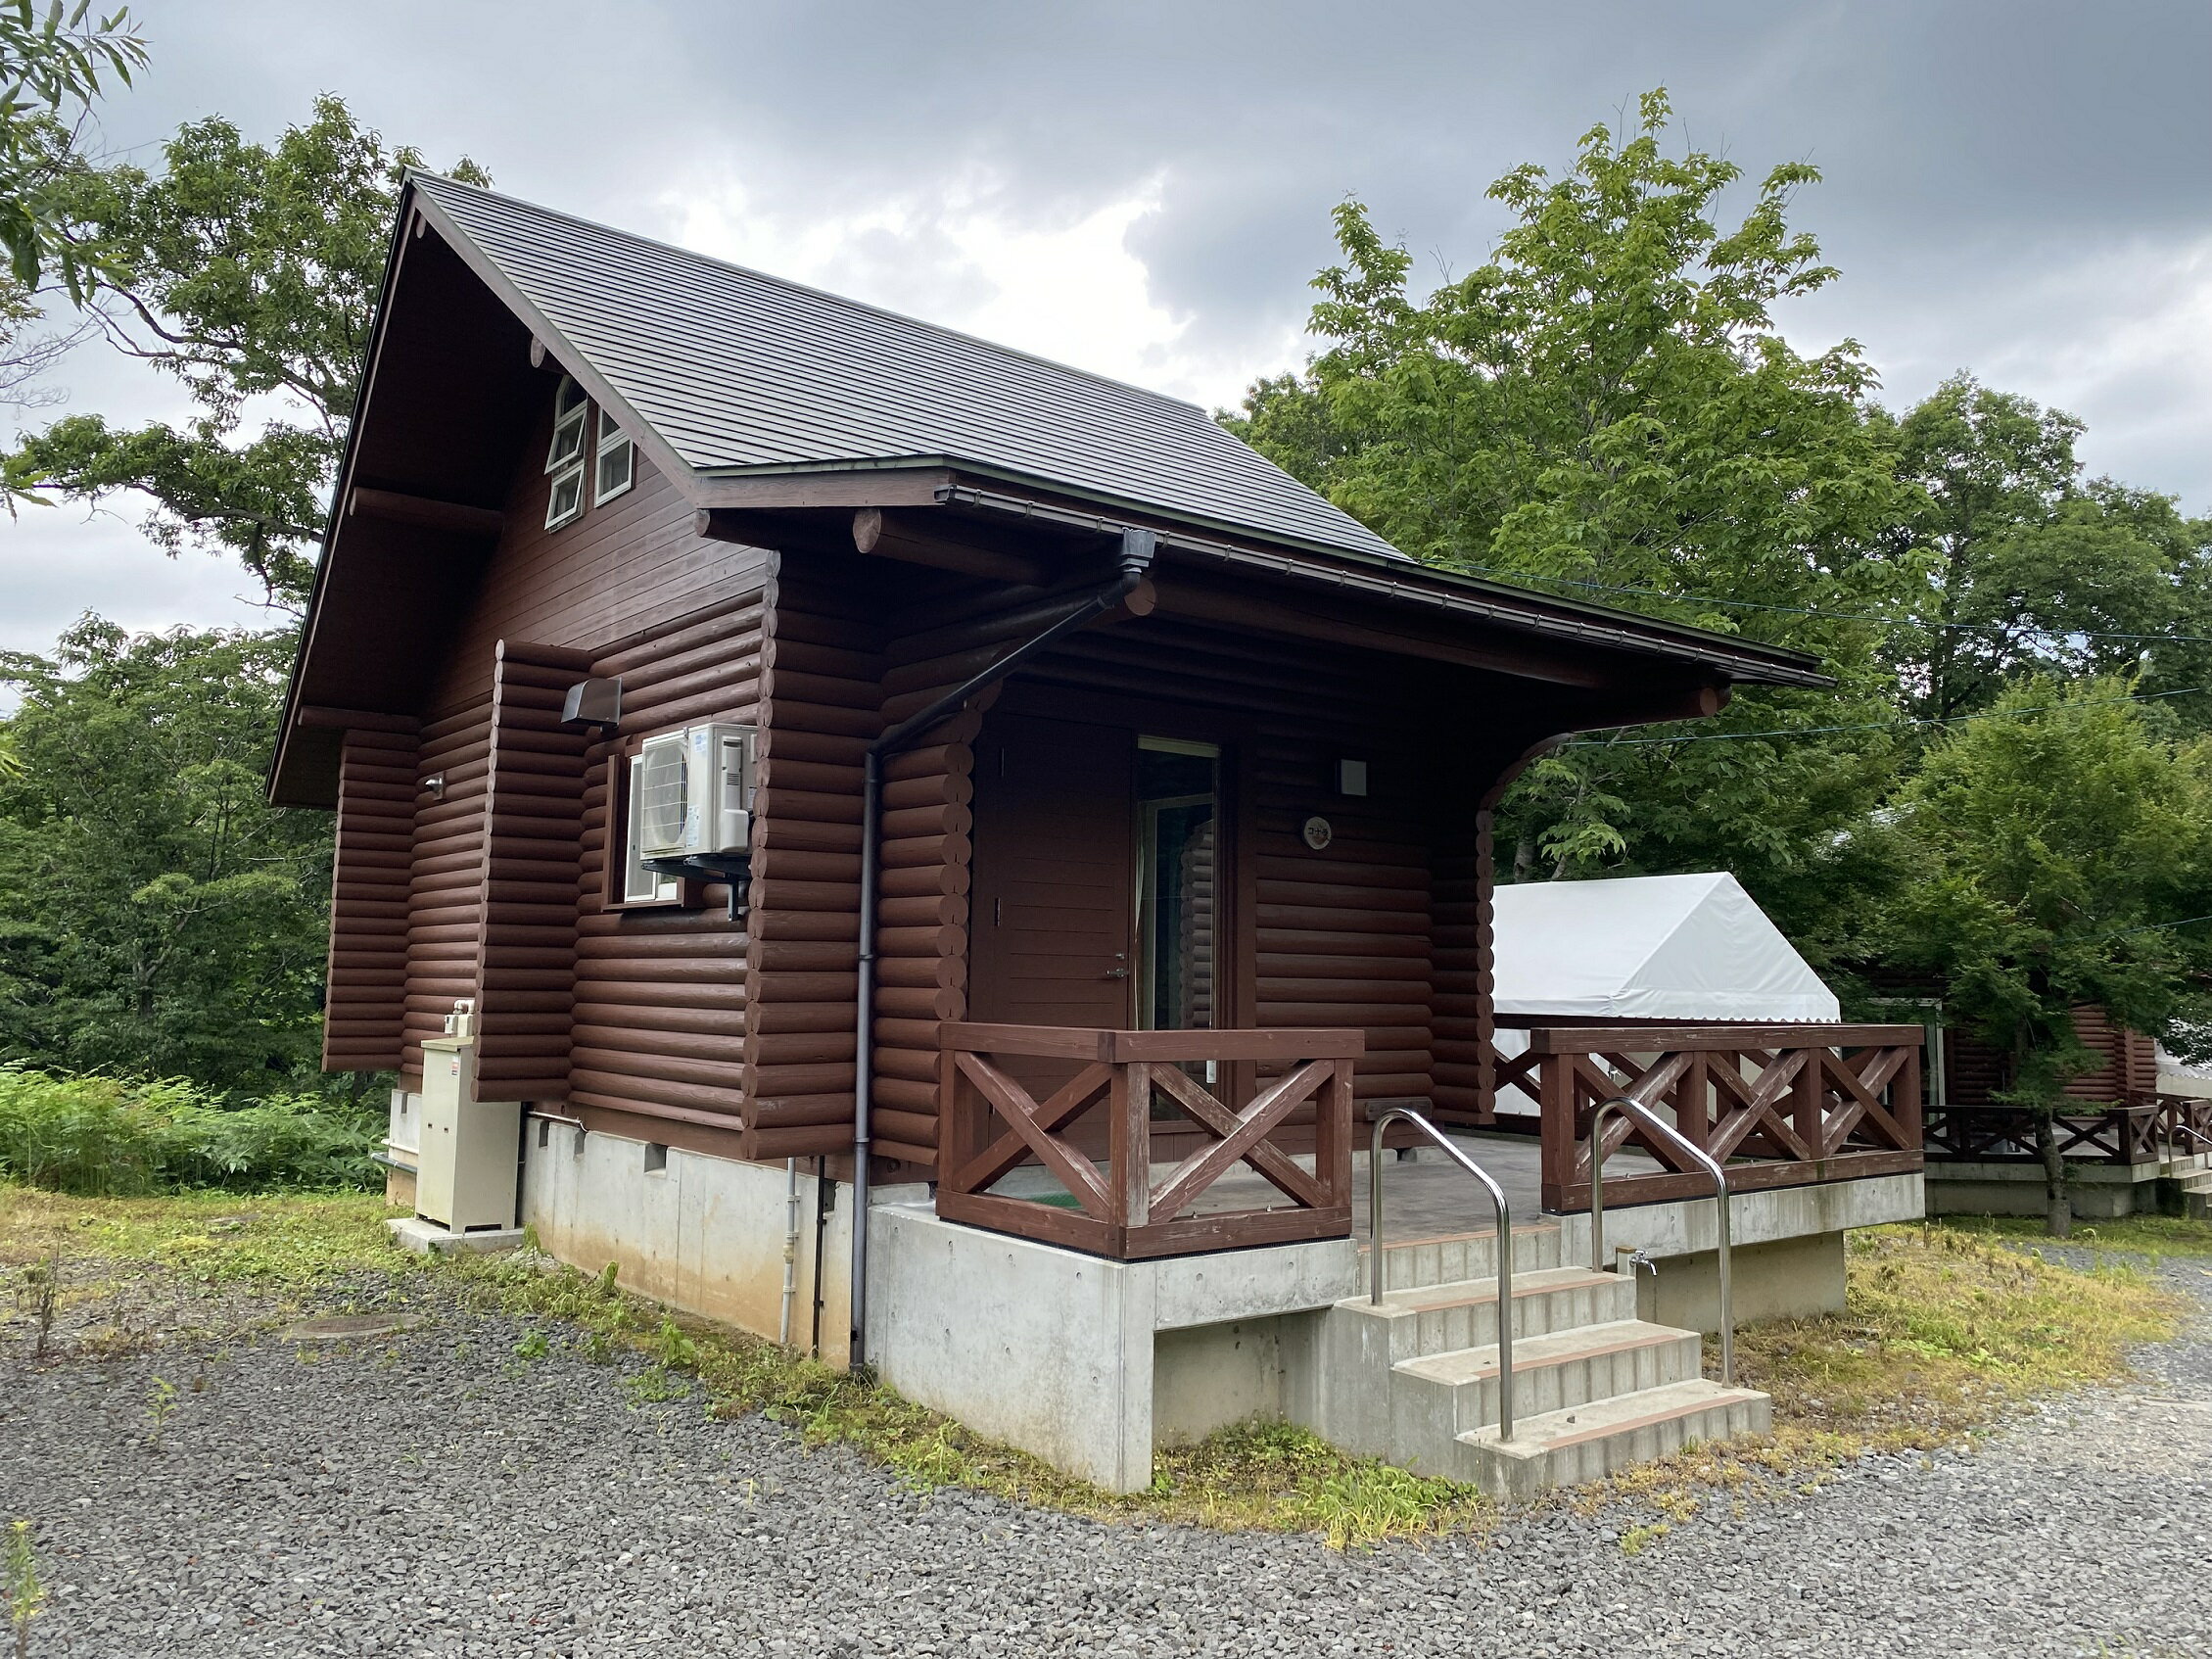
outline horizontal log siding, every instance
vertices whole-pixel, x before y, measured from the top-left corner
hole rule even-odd
[[[765,602],[761,655],[762,732],[754,837],[754,880],[748,963],[753,1014],[745,1037],[745,1153],[766,1159],[850,1151],[855,1070],[853,1005],[857,982],[862,765],[866,745],[880,728],[881,634],[869,617],[873,596],[812,574],[805,559],[784,555],[774,562]]]
[[[420,1088],[423,1038],[440,1034],[455,1001],[478,996],[479,942],[483,924],[484,804],[489,777],[492,695],[488,682],[482,694],[422,728],[417,765],[420,779],[444,778],[443,793],[420,792],[415,800],[407,921],[407,969],[401,1066],[403,1086]]]
[[[1439,1115],[1458,1123],[1489,1122],[1495,1114],[1486,1075],[1492,1034],[1492,859],[1490,814],[1446,812],[1438,816],[1432,865],[1432,960],[1434,991],[1432,1005],[1433,1103]]]
[[[496,647],[485,809],[483,924],[478,940],[478,1087],[481,1098],[559,1101],[568,1095],[571,1043],[567,1023],[573,1004],[586,764],[589,733],[560,724],[565,687],[591,671],[590,658],[560,647],[501,640]]]
[[[327,972],[322,1066],[325,1070],[397,1070],[402,1064],[413,826],[418,783],[414,734],[349,732],[343,746],[335,830],[334,881]]]
[[[630,1114],[643,1139],[683,1140],[686,1126],[739,1130],[743,1121],[743,1065],[748,1017],[746,924],[729,921],[727,887],[710,884],[698,909],[610,907],[605,903],[608,850],[619,840],[610,822],[609,760],[623,764],[639,737],[701,721],[754,722],[758,719],[762,610],[757,562],[748,594],[624,642],[594,662],[592,673],[623,679],[623,743],[596,743],[587,754],[576,893],[578,913],[569,1100],[573,1106]],[[731,558],[759,556],[724,545]]]
[[[938,1139],[939,1026],[967,1017],[974,744],[983,717],[971,706],[918,736],[915,745],[886,761],[874,1040],[873,1133],[880,1153],[933,1168]],[[965,682],[1019,640],[986,616],[984,620],[900,635],[885,645],[885,721],[902,720]],[[984,707],[996,698],[992,690],[977,700]]]
[[[1153,616],[1080,636],[1040,668],[1037,679],[1095,693],[1127,695],[1240,718],[1250,735],[1242,845],[1251,936],[1250,982],[1241,988],[1237,1024],[1264,1027],[1360,1027],[1368,1046],[1354,1068],[1357,1099],[1428,1097],[1433,1089],[1431,911],[1434,797],[1442,757],[1418,745],[1435,716],[1420,670],[1316,644],[1235,635]],[[1369,759],[1371,794],[1357,800],[1334,795],[1333,761],[1341,757]],[[1326,817],[1335,831],[1330,847],[1315,853],[1301,838],[1305,820]]]

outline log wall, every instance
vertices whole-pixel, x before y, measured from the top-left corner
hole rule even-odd
[[[343,745],[335,830],[334,873],[322,1066],[325,1070],[397,1070],[401,1064],[408,957],[409,894],[416,795],[418,736],[414,734],[359,730],[348,733]]]
[[[477,967],[479,1093],[494,1099],[562,1100],[568,1093],[584,801],[589,734],[559,723],[566,687],[590,672],[590,658],[568,648],[502,640],[497,643],[489,733]]]
[[[756,561],[750,592],[624,640],[591,663],[592,674],[622,678],[625,703],[621,736],[588,750],[575,896],[578,928],[569,1099],[588,1114],[620,1114],[623,1131],[665,1143],[697,1131],[715,1136],[715,1150],[734,1151],[743,1123],[743,1065],[748,1022],[746,924],[729,921],[727,886],[705,883],[692,907],[629,907],[608,903],[608,859],[619,843],[617,773],[646,735],[704,721],[758,722],[763,602]],[[732,558],[748,551],[723,546]]]

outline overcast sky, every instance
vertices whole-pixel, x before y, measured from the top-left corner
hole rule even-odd
[[[440,166],[466,153],[509,191],[1210,404],[1234,402],[1250,377],[1297,363],[1311,274],[1331,257],[1328,210],[1349,193],[1422,256],[1423,281],[1481,262],[1501,223],[1485,186],[1520,162],[1565,163],[1579,132],[1665,83],[1690,139],[1759,173],[1781,160],[1809,159],[1827,174],[1795,208],[1844,279],[1785,318],[1802,349],[1858,338],[1902,404],[1958,367],[2086,418],[2089,466],[2212,511],[2212,13],[2205,1],[1908,0],[1823,4],[1262,3],[675,4],[364,0],[334,8],[283,0],[134,0],[155,59],[145,78],[103,112],[108,144],[147,154],[179,122],[214,112],[270,137],[326,89]],[[142,541],[129,502],[103,518],[66,507],[0,526],[0,646],[39,648],[88,607],[133,627],[251,620],[244,576],[205,555],[170,562]],[[64,367],[71,407],[138,420],[181,413],[174,390],[89,350]]]

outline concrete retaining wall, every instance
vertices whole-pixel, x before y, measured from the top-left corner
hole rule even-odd
[[[1288,1414],[1293,1356],[1305,1349],[1301,1321],[1358,1289],[1358,1253],[1349,1239],[1153,1261],[1118,1262],[942,1221],[927,1205],[886,1206],[872,1211],[871,1232],[871,1344],[881,1378],[899,1393],[1114,1493],[1149,1486],[1154,1446],[1192,1440],[1238,1420]]]
[[[526,1124],[524,1219],[549,1254],[588,1272],[617,1262],[619,1284],[645,1297],[774,1339],[779,1332],[786,1215],[784,1167],[742,1162],[584,1130],[570,1121],[533,1116]],[[823,1257],[822,1358],[842,1365],[849,1346],[851,1187],[837,1184],[825,1222]],[[802,1170],[797,1295],[792,1312],[793,1344],[806,1349],[812,1331],[816,1235],[816,1181]]]
[[[2043,1216],[2046,1209],[2045,1173],[2039,1163],[1947,1161],[1926,1167],[1929,1214],[1995,1214]],[[2082,1164],[2068,1170],[2068,1190],[2074,1215],[2087,1219],[2107,1219],[2159,1210],[2160,1163],[2133,1165]]]

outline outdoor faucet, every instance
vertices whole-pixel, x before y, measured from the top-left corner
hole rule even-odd
[[[1648,1271],[1656,1278],[1658,1270],[1657,1263],[1645,1247],[1637,1247],[1632,1250],[1625,1246],[1615,1246],[1616,1263],[1615,1270],[1618,1274],[1624,1269],[1631,1279],[1638,1269]]]

